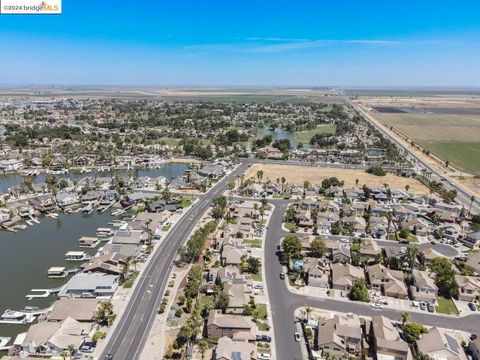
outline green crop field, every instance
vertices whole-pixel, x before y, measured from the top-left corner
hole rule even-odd
[[[480,142],[459,142],[437,141],[420,141],[419,145],[445,161],[449,161],[452,166],[469,173],[476,175],[480,175]]]

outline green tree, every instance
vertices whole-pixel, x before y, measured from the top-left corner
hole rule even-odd
[[[311,256],[314,257],[319,258],[323,256],[324,255],[326,246],[325,241],[322,237],[318,236],[316,237],[315,237],[311,244]]]
[[[432,270],[436,273],[435,278],[435,283],[437,286],[440,294],[446,298],[450,298],[458,296],[458,284],[455,278],[455,272],[448,258],[442,257],[436,257],[432,262],[431,266]]]
[[[94,314],[93,318],[96,323],[100,325],[111,325],[115,316],[113,310],[113,304],[109,301],[101,301],[98,306],[97,309]]]
[[[405,311],[400,313],[400,317],[402,322],[402,325],[404,325],[409,321],[410,317],[410,313],[409,313]]]
[[[369,298],[365,280],[361,278],[356,278],[352,286],[350,293],[350,299],[354,301],[357,301],[368,302]]]
[[[200,354],[202,355],[202,360],[203,360],[206,352],[208,348],[208,343],[205,339],[201,339],[198,345]]]
[[[421,335],[428,332],[428,330],[422,325],[418,323],[412,322],[407,322],[402,327],[405,340],[406,341],[411,344],[415,343],[416,341],[420,339]]]
[[[221,292],[218,296],[215,304],[215,308],[217,309],[221,309],[224,314],[225,312],[228,307],[229,303],[229,297],[227,293]]]
[[[290,235],[286,235],[282,242],[282,245],[283,251],[289,260],[293,259],[297,259],[301,258],[302,245],[300,240],[298,237],[288,234]]]

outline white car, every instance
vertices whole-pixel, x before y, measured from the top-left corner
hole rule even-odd
[[[294,334],[294,338],[296,342],[300,342],[301,336],[300,338],[300,333],[296,332]]]
[[[384,306],[382,304],[378,303],[372,303],[370,306],[372,307],[370,308],[383,309]]]
[[[271,355],[267,353],[260,353],[257,357],[257,359],[262,360],[269,360],[271,359]]]

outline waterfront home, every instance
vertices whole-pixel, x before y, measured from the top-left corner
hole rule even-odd
[[[252,320],[250,316],[224,314],[219,310],[212,309],[210,311],[206,327],[207,337],[211,340],[217,340],[224,336],[234,339],[254,341],[256,337],[256,325]]]
[[[390,319],[387,318],[382,315],[374,315],[371,320],[370,327],[368,330],[372,352],[375,356],[376,359],[388,359],[403,360],[412,359],[408,344],[402,339],[399,332]]]
[[[90,272],[95,273],[103,273],[113,275],[121,275],[123,267],[126,265],[126,258],[122,255],[118,253],[112,253],[108,252],[99,256],[97,256],[90,260],[84,267],[83,272],[88,273]]]
[[[89,190],[83,195],[82,195],[80,200],[82,204],[82,205],[86,205],[100,201],[101,197],[102,199],[103,194],[101,191],[93,190]]]
[[[467,357],[461,345],[463,338],[460,342],[456,339],[455,334],[446,332],[435,327],[428,331],[428,333],[422,335],[421,339],[416,342],[419,353],[428,354],[429,358],[436,360],[441,360],[445,359],[454,360],[467,360]]]
[[[78,350],[89,337],[93,330],[93,323],[81,323],[68,316],[66,319],[60,322],[42,322],[32,325],[29,329],[21,345],[23,354],[26,355],[39,355],[50,356],[57,355],[70,349],[68,348],[73,345],[75,354]]]
[[[73,276],[61,289],[58,294],[59,298],[73,297],[80,298],[109,298],[114,294],[118,287],[118,283],[119,277],[115,275],[111,275],[98,273],[80,273]]]
[[[131,225],[127,223],[122,225],[115,233],[112,239],[112,244],[127,244],[138,245],[148,240],[148,235],[145,231],[141,230],[134,230]]]
[[[118,253],[124,256],[125,257],[138,257],[141,253],[141,246],[133,244],[117,244],[107,243],[103,248],[102,253]]]
[[[427,272],[415,269],[412,271],[413,281],[413,285],[410,286],[410,292],[412,295],[414,300],[419,301],[423,301],[428,302],[434,304],[438,295],[438,287],[436,286],[434,278]]]
[[[59,207],[63,208],[76,205],[80,203],[80,199],[78,195],[76,193],[72,193],[64,192],[66,193],[61,192],[56,195],[56,200]]]
[[[218,340],[217,346],[214,352],[214,360],[257,360],[257,353],[256,344],[248,342],[247,340],[233,340],[228,337],[224,336]]]
[[[316,338],[315,345],[316,351],[321,349],[325,352],[329,352],[333,355],[351,354],[356,355],[360,354],[362,335],[360,320],[358,316],[351,313],[344,315],[334,315],[333,318],[328,318],[320,317],[318,321],[318,335]]]
[[[47,321],[52,321],[59,322],[64,320],[69,317],[79,322],[93,322],[95,312],[97,308],[99,302],[97,299],[79,298],[64,298],[54,302],[53,307],[48,316]]]

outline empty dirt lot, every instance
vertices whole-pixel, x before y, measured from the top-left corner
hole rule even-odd
[[[355,187],[356,179],[359,179],[359,188],[365,184],[371,188],[378,187],[383,187],[386,182],[392,188],[404,190],[406,185],[410,185],[409,193],[416,194],[428,194],[428,189],[415,179],[400,177],[391,174],[381,177],[372,175],[360,170],[340,169],[323,168],[300,166],[265,164],[254,164],[245,172],[245,178],[256,177],[259,170],[263,170],[263,174],[262,181],[270,180],[275,181],[284,177],[289,184],[303,185],[304,181],[307,180],[314,184],[320,184],[324,178],[336,177],[345,182],[345,187]]]

